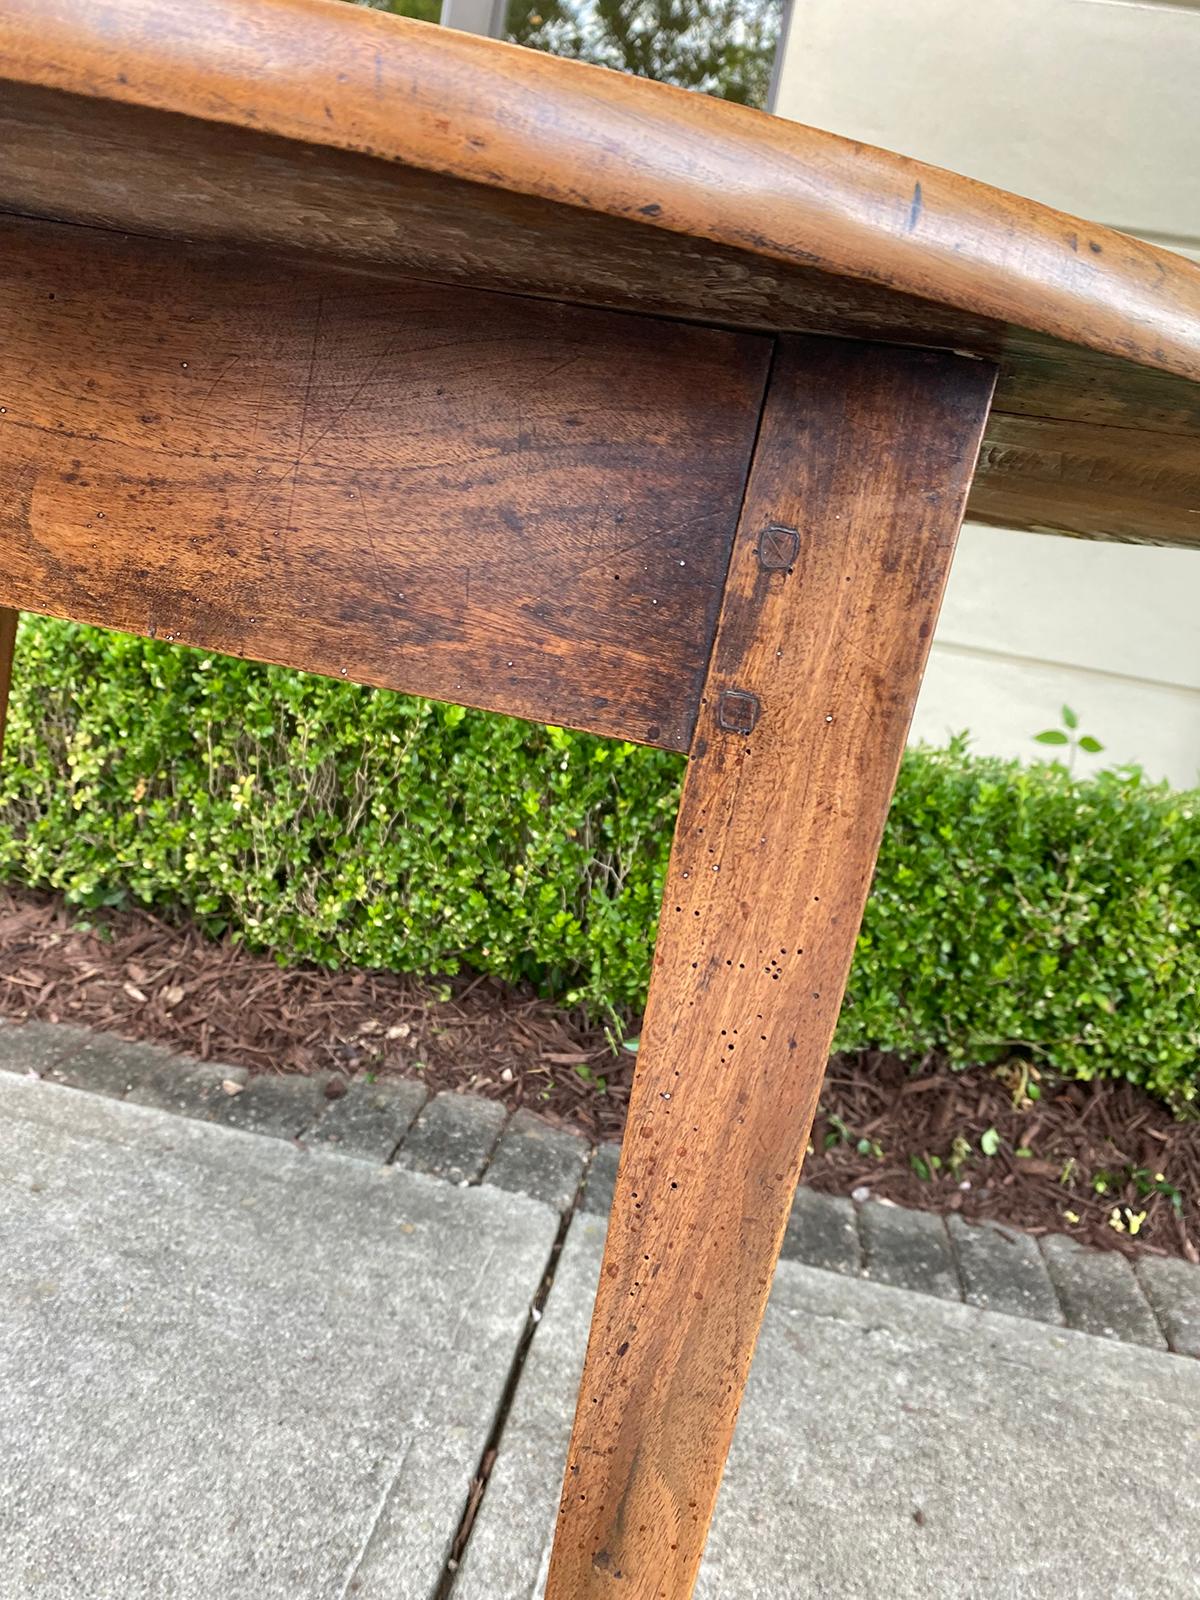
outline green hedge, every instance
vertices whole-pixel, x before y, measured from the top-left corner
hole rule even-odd
[[[60,888],[85,907],[135,901],[186,910],[288,959],[446,973],[462,962],[598,1008],[636,1007],[643,997],[682,761],[667,754],[36,618],[22,627],[0,796],[0,869],[9,880]],[[1200,795],[1173,793],[1125,771],[1074,781],[1063,769],[969,757],[960,745],[906,756],[837,1041],[916,1055],[939,1048],[958,1061],[991,1059],[1018,1045],[1061,1073],[1125,1075],[1180,1103],[1195,1096],[1200,1066]]]

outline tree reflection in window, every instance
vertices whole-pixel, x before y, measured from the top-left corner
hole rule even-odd
[[[758,107],[766,106],[785,0],[510,0],[504,36],[513,42],[561,56],[575,58]],[[441,0],[357,0],[360,4],[422,20],[437,21],[442,13]]]
[[[436,23],[440,20],[441,8],[441,0],[353,0],[358,4],[370,9],[378,10],[418,20]]]
[[[781,21],[782,0],[509,0],[506,36],[517,43],[692,89],[753,106],[766,106]]]

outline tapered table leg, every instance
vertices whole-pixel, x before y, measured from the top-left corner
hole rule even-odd
[[[546,1600],[682,1600],[691,1595],[821,1083],[884,822],[964,506],[994,380],[990,367],[962,357],[832,340],[792,340],[780,346],[766,402],[677,821],[648,1008],[566,1474]]]

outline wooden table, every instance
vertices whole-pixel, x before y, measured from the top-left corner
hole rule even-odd
[[[29,609],[689,752],[644,1033],[547,1589],[550,1600],[680,1600],[691,1593],[807,1136],[901,752],[961,517],[1093,537],[1200,545],[1200,270],[1165,251],[894,155],[665,87],[325,0],[0,0],[0,657],[6,679],[16,610]]]

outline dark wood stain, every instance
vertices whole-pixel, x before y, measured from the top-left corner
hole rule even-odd
[[[1007,414],[1022,416],[1026,436],[1045,440],[1031,455],[1008,454],[1004,475],[992,475],[983,502],[968,513],[983,520],[1140,542],[1200,545],[1194,503],[1172,473],[1148,483],[1140,459],[1163,445],[1142,439],[1148,431],[1177,433],[1176,454],[1200,460],[1200,385],[1180,375],[1085,349],[982,312],[922,297],[887,282],[837,274],[816,255],[812,262],[763,260],[752,247],[647,225],[632,214],[596,216],[577,205],[383,161],[341,148],[317,148],[249,128],[17,84],[0,96],[0,209],[287,255],[392,283],[417,277],[751,330],[821,332],[978,351],[1000,362],[990,443]],[[1086,423],[1089,477],[1112,485],[1113,500],[1067,486],[1031,511],[1030,499],[1042,493],[1035,457],[1053,452],[1059,423]],[[1200,341],[1200,271],[1167,256],[1178,276],[1197,273],[1197,337]],[[923,239],[929,212],[924,185],[917,237]]]
[[[627,222],[663,244],[671,233],[689,239],[702,262],[708,244],[741,252],[745,278],[810,267],[839,278],[1200,378],[1200,271],[1177,256],[952,173],[712,98],[356,8],[331,9],[320,0],[194,0],[182,14],[174,0],[125,0],[71,13],[46,7],[44,0],[6,0],[0,69],[12,89],[47,88],[93,102],[72,176],[86,185],[96,104],[173,115],[196,180],[186,191],[188,207],[198,207],[210,171],[200,157],[204,128],[220,125],[289,143],[312,199],[337,202],[325,162],[330,153],[374,160],[400,193],[414,174],[434,180],[409,213],[409,235],[429,224],[459,233],[438,255],[486,254],[488,237],[513,198],[555,208],[527,241],[527,258],[534,259],[573,210],[586,225],[567,257],[558,297],[576,300],[593,269],[610,256],[608,223]],[[127,166],[110,189],[110,204],[136,204],[148,185]],[[390,218],[351,216],[337,231],[398,237]],[[295,205],[286,225],[300,237],[309,217]],[[1085,262],[1070,244],[1082,230],[1094,248]],[[671,296],[671,278],[663,274],[658,295]],[[6,171],[21,167],[6,144]],[[474,191],[468,203],[447,179]],[[127,164],[141,147],[127,140]]]
[[[968,515],[981,522],[1153,545],[1200,545],[1200,438],[1159,430],[1105,426],[995,413],[990,417],[971,492]]]
[[[677,824],[646,1018],[569,1461],[546,1600],[683,1600],[691,1593],[822,1078],[874,862],[960,521],[995,374],[973,360],[832,341],[789,341],[775,363]],[[795,571],[764,571],[758,558],[759,532],[772,523],[797,529]],[[750,732],[723,726],[718,707],[732,690],[756,696],[761,712]]]
[[[370,284],[354,276],[272,265],[76,228],[10,220],[0,223],[0,316],[8,333],[0,351],[0,603],[646,742],[688,747],[755,430],[770,347],[769,340],[444,287]]]

